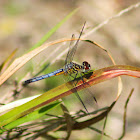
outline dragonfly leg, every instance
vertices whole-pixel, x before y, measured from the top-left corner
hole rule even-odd
[[[88,83],[85,82],[83,78],[81,73],[80,73],[83,84],[84,88],[86,84],[88,84],[90,86]],[[92,97],[95,101],[97,104],[97,101],[95,97],[96,96],[92,96],[94,95],[88,90],[88,91],[91,95]]]
[[[77,83],[73,83],[73,85],[75,88],[75,94],[82,104],[87,113],[88,115],[89,113],[85,105],[77,91],[76,88]],[[74,82],[78,74],[78,71],[76,71],[76,75],[74,77],[70,74],[71,77],[74,78]],[[70,78],[70,77],[69,76],[69,78]]]

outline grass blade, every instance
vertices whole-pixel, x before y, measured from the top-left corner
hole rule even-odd
[[[21,124],[31,121],[35,120],[41,117],[47,113],[49,112],[47,111],[51,111],[50,110],[60,104],[59,103],[59,102],[55,103],[49,105],[41,107],[43,108],[38,109],[35,111],[27,115],[12,122],[3,127],[0,131],[0,133],[4,133],[2,132],[9,130],[18,126]]]
[[[3,126],[33,111],[45,105],[61,98],[65,96],[67,96],[75,92],[75,87],[74,89],[71,85],[71,82],[68,82],[68,83],[61,85],[49,91],[34,99],[12,110],[1,116],[0,117],[0,126]],[[91,70],[90,74],[93,74],[87,80],[85,77],[85,82],[89,83],[83,85],[82,79],[81,81],[79,81],[78,77],[77,79],[79,82],[77,83],[76,90],[78,91],[88,87],[92,85],[94,85],[104,81],[109,80],[118,76],[122,75],[126,75],[135,77],[140,78],[140,68],[135,67],[131,66],[119,65],[115,65],[117,66],[112,66],[97,70],[93,72]],[[85,76],[89,75],[89,73],[88,72]]]
[[[47,39],[49,37],[69,18],[79,9],[76,9],[67,16],[59,23],[52,29],[51,29],[49,33],[47,33],[35,46],[34,45],[32,49],[35,48],[35,49],[18,58],[14,60],[14,61],[4,72],[0,77],[0,85],[1,85],[12,75],[25,64],[31,59],[36,56],[36,55],[40,53],[44,50],[50,46],[61,42],[65,42],[66,40],[66,39],[56,41],[48,43],[44,43]],[[67,40],[70,41],[72,39]],[[39,46],[41,47],[38,47]]]

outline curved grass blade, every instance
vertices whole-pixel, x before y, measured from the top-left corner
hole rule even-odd
[[[47,48],[52,45],[56,45],[55,44],[67,41],[69,41],[72,39],[64,39],[58,40],[48,43],[44,43],[48,38],[49,37],[69,18],[79,9],[76,9],[67,16],[59,23],[52,29],[51,28],[50,32],[41,39],[41,41],[34,46],[32,47],[35,48],[35,49],[18,58],[14,60],[12,64],[8,67],[0,77],[0,85],[1,85],[12,75],[25,64],[31,59],[36,56],[36,55],[40,53]],[[41,47],[38,47],[39,46]]]
[[[33,100],[33,99],[38,97],[39,96],[40,96],[40,94],[38,95],[31,96],[26,98],[25,98],[14,101],[10,103],[6,104],[2,106],[0,106],[0,113],[3,113],[4,115],[4,112],[8,112],[7,111],[19,106],[26,103],[27,102],[31,101],[29,100]]]
[[[34,99],[12,110],[1,116],[0,117],[0,125],[1,127],[31,112],[47,104],[57,100],[61,98],[69,95],[75,92],[75,88],[78,91],[88,87],[92,85],[94,85],[104,81],[109,80],[118,76],[125,75],[140,78],[140,68],[131,66],[119,65],[115,65],[117,66],[112,66],[101,69],[95,71],[91,71],[86,74],[84,80],[89,84],[85,84],[83,87],[83,81],[78,79],[78,78],[76,79],[78,82],[76,87],[74,88],[72,88],[71,84],[71,82],[61,85],[49,91]],[[90,78],[86,79],[89,74],[90,74]],[[67,87],[71,87],[71,89],[69,88]],[[116,101],[118,98],[117,96]]]

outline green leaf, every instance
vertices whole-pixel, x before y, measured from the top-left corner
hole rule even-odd
[[[0,126],[2,127],[21,117],[22,117],[47,104],[57,100],[61,98],[69,95],[75,92],[75,88],[76,88],[77,91],[79,91],[92,85],[94,85],[116,77],[122,75],[126,75],[140,78],[140,68],[136,67],[129,66],[125,65],[114,65],[116,66],[112,66],[108,67],[93,71],[93,72],[91,71],[84,75],[87,78],[84,78],[85,83],[83,87],[83,82],[81,79],[77,78],[77,85],[74,89],[74,87],[70,86],[73,84],[70,82],[66,83],[59,86],[49,91],[30,101],[12,110],[1,116],[0,117]]]
[[[58,102],[45,106],[41,107],[43,108],[38,109],[35,111],[29,114],[14,121],[10,123],[3,127],[2,128],[1,130],[0,128],[0,133],[4,133],[3,132],[11,129],[17,127],[17,126],[26,122],[32,121],[37,119],[43,116],[44,115],[53,108],[57,106],[58,104],[59,106],[59,102]]]

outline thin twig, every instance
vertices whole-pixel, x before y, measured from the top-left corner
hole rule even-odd
[[[122,10],[115,15],[111,17],[99,24],[90,31],[82,36],[84,38],[88,36],[94,32],[98,30],[104,26],[104,25],[108,24],[111,20],[119,17],[132,10],[139,7],[140,6],[140,2],[139,2],[135,4],[130,6],[125,9]]]
[[[111,139],[112,140],[113,140],[113,138],[102,131],[93,127],[89,127],[91,126],[87,127],[90,128],[90,129],[95,131],[100,134],[102,134],[107,137]]]
[[[121,136],[119,136],[121,137],[117,139],[121,140],[125,135],[126,131],[126,123],[127,119],[126,121],[127,108],[128,103],[131,97],[133,92],[134,92],[134,88],[133,88],[130,93],[127,99],[124,107],[124,111],[123,122],[123,131]]]

